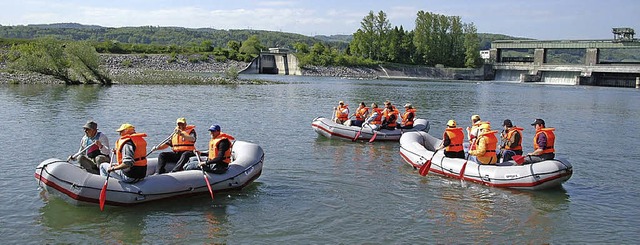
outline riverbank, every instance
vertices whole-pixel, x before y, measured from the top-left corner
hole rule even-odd
[[[252,81],[233,79],[234,74],[246,68],[251,63],[230,60],[218,61],[213,57],[204,57],[200,55],[179,55],[155,54],[151,55],[141,54],[100,54],[103,69],[112,79],[115,84],[231,84],[262,83],[258,81]],[[433,79],[450,80],[482,80],[482,72],[478,72],[478,69],[461,69],[395,65],[381,65],[377,67],[329,67],[309,66],[302,69],[302,76],[335,77],[362,79],[402,79],[425,80]],[[61,80],[48,76],[36,73],[15,71],[8,69],[5,61],[0,59],[0,84],[34,84],[38,83],[53,84],[65,84]]]

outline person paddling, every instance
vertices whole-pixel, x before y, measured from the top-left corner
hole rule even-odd
[[[216,174],[222,174],[226,172],[231,161],[231,154],[233,145],[232,141],[236,139],[228,134],[221,132],[221,126],[214,124],[209,127],[211,138],[209,143],[208,158],[207,162],[190,162],[185,165],[185,170],[199,170],[199,169]]]
[[[383,111],[380,107],[379,109],[377,103],[372,103],[371,106],[371,110],[372,110],[369,116],[365,121],[362,126],[363,127],[368,126],[369,128],[370,126],[373,131],[378,130],[381,124],[382,124]]]
[[[483,164],[495,164],[497,161],[497,155],[496,150],[498,141],[496,135],[497,131],[492,131],[489,123],[485,123],[481,125],[480,124],[477,138],[475,141],[476,148],[469,151],[469,154],[476,157],[478,163]]]
[[[110,153],[108,137],[106,135],[98,131],[98,124],[93,121],[88,121],[83,127],[85,134],[82,138],[80,144],[80,148],[76,154],[68,157],[67,161],[75,160],[77,159],[80,165],[88,172],[94,174],[99,174],[99,167],[101,163],[110,162],[109,152]]]
[[[184,164],[188,161],[190,157],[194,156],[193,150],[195,150],[195,145],[197,138],[194,125],[188,125],[185,118],[178,118],[176,121],[177,126],[176,127],[170,141],[160,145],[156,149],[161,150],[171,147],[173,151],[169,152],[163,152],[159,154],[158,161],[158,166],[155,173],[158,174],[162,174],[166,172],[165,166],[170,162],[175,163],[175,167],[170,171],[172,172],[181,171]],[[155,147],[152,151],[156,151]]]
[[[503,142],[501,146],[502,157],[504,162],[511,160],[513,156],[518,155],[523,155],[522,144],[522,132],[523,128],[515,127],[510,119],[505,119],[503,123],[504,130],[501,134],[501,141]]]
[[[449,120],[447,124],[447,128],[443,134],[443,140],[440,147],[436,150],[439,150],[445,148],[444,155],[449,158],[456,158],[465,159],[465,154],[463,146],[464,139],[464,133],[462,128],[458,127],[455,120]]]
[[[102,163],[100,166],[100,172],[102,176],[110,176],[127,183],[135,183],[145,178],[147,170],[147,160],[146,158],[147,152],[146,148],[147,144],[146,140],[144,139],[147,135],[143,133],[137,133],[133,125],[126,123],[120,126],[116,131],[120,133],[120,138],[116,141],[114,149],[117,161],[117,165],[112,166],[110,163]]]

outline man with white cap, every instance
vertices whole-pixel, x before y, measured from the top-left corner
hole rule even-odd
[[[161,144],[156,148],[152,149],[152,151],[156,149],[161,150],[171,147],[173,151],[169,152],[163,152],[159,154],[157,167],[155,173],[158,174],[166,173],[165,166],[169,163],[175,163],[175,167],[170,171],[172,172],[181,171],[184,164],[188,161],[190,157],[194,156],[193,150],[195,150],[196,135],[195,126],[193,125],[187,125],[186,119],[183,117],[176,120],[177,125],[170,140]]]
[[[110,176],[127,183],[133,183],[142,180],[146,175],[147,168],[146,149],[147,144],[144,139],[147,135],[143,133],[136,133],[134,126],[128,123],[124,123],[116,131],[120,133],[120,138],[116,141],[114,149],[117,161],[117,165],[111,165],[111,163],[102,163],[100,166],[100,173],[104,176],[110,175]]]
[[[403,115],[401,116],[402,122],[396,126],[399,129],[409,129],[413,128],[414,121],[416,114],[416,110],[410,103],[406,103],[404,107],[405,111]]]
[[[77,153],[68,157],[67,161],[75,160],[77,159],[79,163],[88,173],[99,174],[98,166],[102,163],[110,161],[109,153],[110,155],[109,142],[107,136],[101,132],[99,132],[97,123],[93,121],[88,121],[83,127],[85,134],[81,140],[80,147]]]
[[[349,120],[349,110],[348,105],[343,102],[344,101],[339,101],[339,106],[334,108],[335,112],[335,122],[339,124],[342,124]]]

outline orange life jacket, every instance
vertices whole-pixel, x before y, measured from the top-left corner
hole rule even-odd
[[[470,143],[470,150],[475,150],[476,146],[477,139],[478,135],[474,135],[473,133],[475,133],[479,131],[479,129],[480,125],[485,124],[490,124],[490,122],[478,121],[475,123],[473,123],[472,127],[471,127],[469,135],[468,135]]]
[[[338,106],[335,113],[335,117],[340,120],[343,121],[345,121],[349,119],[348,105],[346,104],[342,105],[344,106]],[[347,109],[347,113],[343,113],[343,110]]]
[[[131,140],[133,144],[135,149],[133,159],[134,157],[134,162],[133,166],[147,166],[147,161],[146,156],[147,152],[146,149],[147,143],[144,139],[147,135],[143,133],[133,133],[135,134],[126,135],[119,138],[116,142],[115,147],[116,153],[116,157],[118,164],[122,164],[122,160],[123,156],[122,153],[122,149],[126,142]]]
[[[209,147],[209,153],[208,158],[209,160],[213,159],[218,155],[218,151],[219,151],[218,145],[222,140],[226,139],[230,141],[230,142],[236,139],[232,136],[221,132],[218,136],[210,140]],[[231,144],[228,150],[224,152],[224,157],[223,162],[227,163],[227,164],[231,162],[231,156],[232,148],[233,144]]]
[[[356,114],[355,116],[356,120],[360,121],[364,121],[367,114],[368,114],[369,108],[367,107],[361,107],[363,108],[359,108],[356,112]]]
[[[397,110],[384,110],[383,115],[385,119],[386,122],[389,122],[386,124],[390,127],[396,127],[397,123],[396,121],[397,119],[398,114],[399,114]],[[395,119],[390,118],[393,114]]]
[[[520,138],[519,140],[514,147],[511,147],[507,145],[505,145],[505,149],[508,150],[522,150],[522,132],[523,128],[517,127],[512,127],[508,132],[506,136],[506,139],[511,139],[516,132],[517,132],[520,134]]]
[[[382,122],[383,110],[380,108],[375,108],[371,109],[376,113],[377,113],[377,117],[370,123],[376,125],[378,124],[381,124]]]
[[[450,140],[450,144],[445,148],[445,151],[450,152],[456,152],[463,151],[463,146],[464,136],[463,129],[458,127],[456,128],[446,128],[443,137],[444,139],[444,135],[447,135]]]
[[[554,132],[555,128],[542,128],[538,130],[537,130],[535,135],[533,139],[534,150],[540,149],[539,148],[539,147],[536,141],[537,141],[538,135],[543,132],[546,136],[547,140],[545,149],[541,152],[544,154],[545,153],[554,153],[555,151],[554,147],[555,141],[555,136]]]
[[[172,149],[174,152],[191,151],[195,150],[195,142],[190,141],[186,140],[185,139],[184,137],[180,136],[181,135],[177,133],[175,134],[174,134],[171,141],[172,145]],[[189,135],[195,129],[195,125],[187,125],[185,129],[186,130],[182,130],[183,133]]]
[[[412,121],[415,119],[415,115],[416,109],[409,109],[405,111],[405,112],[402,116],[402,125],[405,126],[413,126],[414,122]],[[409,115],[413,114],[411,115],[413,115],[411,119],[410,121],[409,119]]]
[[[480,143],[480,138],[484,137],[485,139],[484,141],[486,145],[485,146],[485,153],[482,155],[477,156],[477,158],[480,162],[484,164],[489,164],[494,163],[497,161],[497,157],[496,151],[498,140],[496,136],[497,131],[489,131],[483,133],[479,135],[477,140],[476,141],[476,145]]]

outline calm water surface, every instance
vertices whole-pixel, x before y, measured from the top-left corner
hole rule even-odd
[[[425,82],[265,76],[288,83],[275,85],[210,86],[115,86],[108,88],[88,86],[0,85],[0,116],[3,154],[0,175],[0,236],[6,244],[79,243],[152,243],[308,244],[341,243],[347,244],[488,243],[589,243],[636,244],[640,236],[640,189],[636,183],[637,161],[640,157],[640,93],[637,89],[536,85],[489,82]],[[95,206],[74,206],[40,192],[33,177],[36,165],[49,157],[64,158],[75,152],[82,133],[81,126],[92,117],[113,143],[118,135],[113,131],[123,122],[133,123],[138,131],[148,133],[148,144],[156,144],[170,133],[177,117],[186,117],[189,123],[197,126],[199,148],[206,148],[208,135],[205,129],[212,123],[219,123],[224,131],[239,139],[260,144],[266,152],[263,176],[242,191],[217,194],[214,202],[206,195],[129,207],[107,207],[103,213]],[[311,120],[318,116],[328,117],[338,100],[344,100],[354,108],[360,101],[381,103],[388,99],[400,105],[410,101],[418,110],[418,116],[431,120],[431,134],[441,135],[447,119],[455,119],[466,128],[470,116],[475,113],[499,126],[506,117],[525,128],[525,151],[530,151],[533,128],[527,125],[536,118],[545,118],[548,127],[556,127],[558,157],[567,158],[574,166],[574,176],[559,189],[535,192],[491,188],[431,175],[424,178],[400,159],[398,142],[354,142],[320,138],[311,128]]]

